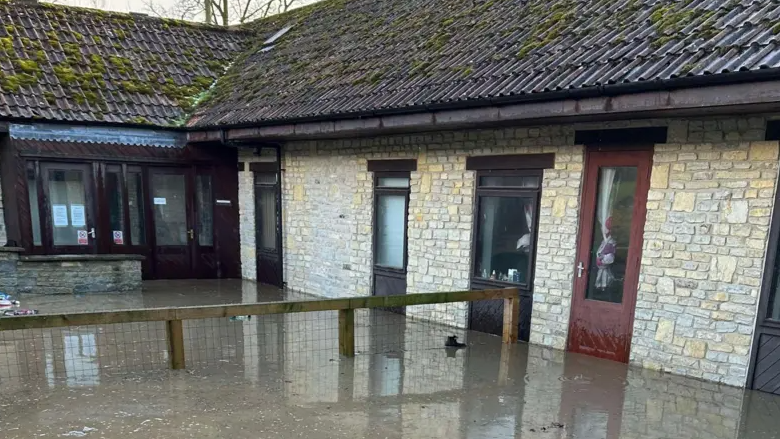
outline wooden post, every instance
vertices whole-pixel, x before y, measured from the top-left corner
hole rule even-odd
[[[169,357],[170,358],[171,368],[175,370],[180,370],[185,368],[185,363],[184,342],[182,320],[167,320],[167,333]]]
[[[339,354],[347,357],[355,357],[354,324],[354,309],[343,309],[339,311]]]
[[[514,297],[504,299],[503,333],[503,343],[510,344],[517,343],[518,339],[519,311],[519,303],[520,299],[518,295]]]

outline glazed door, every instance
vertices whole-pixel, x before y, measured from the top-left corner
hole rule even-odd
[[[380,296],[405,295],[407,286],[407,228],[408,206],[410,190],[410,172],[376,172],[374,188],[374,238],[373,295]],[[404,307],[389,308],[389,310],[398,313],[404,313]]]
[[[213,172],[209,169],[198,169],[195,176],[195,185],[194,216],[195,220],[194,237],[191,241],[193,248],[193,256],[194,278],[217,278],[217,254],[215,244],[214,215],[214,207]]]
[[[580,228],[568,346],[571,351],[622,362],[628,362],[638,281],[652,151],[589,151],[587,155],[580,223]]]
[[[191,242],[195,239],[192,214],[192,203],[187,194],[191,194],[188,169],[150,169],[149,173],[152,217],[154,236],[155,277],[159,279],[170,279],[193,278]]]
[[[283,265],[281,239],[281,209],[278,172],[256,172],[255,177],[255,198],[257,281],[263,283],[280,287],[283,285]]]
[[[42,192],[44,200],[42,204],[46,212],[43,223],[49,232],[44,235],[47,241],[46,245],[53,254],[86,253],[95,253],[98,234],[94,211],[94,190],[93,169],[91,165],[85,164],[42,163],[39,170],[43,176]]]

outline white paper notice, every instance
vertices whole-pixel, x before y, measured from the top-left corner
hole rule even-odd
[[[86,225],[85,216],[85,205],[73,204],[71,207],[71,220],[72,226],[77,227],[82,227]]]
[[[153,203],[156,205],[166,205],[166,198],[160,198],[156,197],[154,198],[153,199]]]
[[[60,205],[54,204],[56,205],[52,205],[53,221],[55,227],[69,227],[68,218],[67,205]]]

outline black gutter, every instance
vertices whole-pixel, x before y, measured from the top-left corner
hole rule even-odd
[[[471,109],[492,106],[501,106],[526,103],[533,103],[572,99],[582,99],[614,96],[627,94],[688,88],[766,81],[780,78],[780,68],[768,68],[764,69],[723,73],[700,76],[691,76],[649,81],[591,86],[591,87],[540,92],[531,94],[509,95],[457,101],[451,101],[392,108],[298,117],[292,118],[207,126],[166,126],[131,123],[125,123],[34,118],[0,117],[0,122],[17,123],[37,123],[145,129],[178,132],[193,132],[286,125],[291,124],[355,119],[395,115],[405,115],[437,111]]]
[[[187,127],[187,131],[204,131],[286,125],[291,124],[355,119],[393,115],[402,115],[436,111],[470,109],[491,106],[500,106],[525,103],[554,101],[558,100],[596,98],[638,93],[708,86],[725,85],[748,82],[761,82],[780,78],[780,68],[767,68],[758,70],[732,72],[697,76],[691,76],[649,81],[601,85],[591,87],[542,92],[530,94],[513,95],[416,105],[404,107],[319,115],[222,125]]]

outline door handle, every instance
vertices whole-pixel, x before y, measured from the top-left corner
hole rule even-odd
[[[585,269],[585,268],[582,262],[580,261],[576,267],[578,272],[577,277],[580,278],[582,277],[583,272]]]
[[[190,241],[194,239],[194,231],[193,229],[189,229],[187,233],[188,233]]]
[[[91,230],[87,233],[94,239],[96,235],[95,231],[95,228],[91,228]]]

